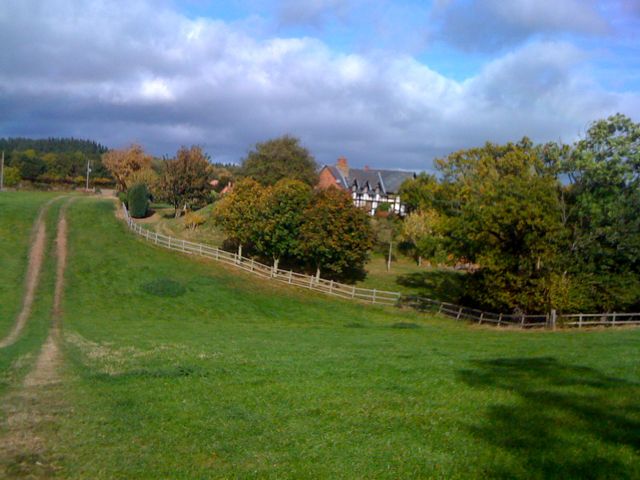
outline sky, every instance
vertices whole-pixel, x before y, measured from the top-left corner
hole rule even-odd
[[[518,140],[526,135],[536,142],[556,141],[571,142],[583,136],[590,123],[618,112],[640,122],[640,0],[305,0],[0,0],[0,136],[89,138],[116,149],[136,141],[155,156],[174,155],[180,146],[200,145],[218,162],[239,162],[256,143],[286,134],[297,136],[321,164],[333,163],[344,155],[351,165],[431,171],[434,159],[463,148]]]

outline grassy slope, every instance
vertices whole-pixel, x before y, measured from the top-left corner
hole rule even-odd
[[[16,343],[0,350],[0,395],[4,395],[8,389],[17,386],[34,362],[38,351],[46,336],[49,328],[55,278],[55,258],[53,252],[53,244],[58,213],[61,203],[57,201],[48,210],[46,217],[47,247],[45,259],[43,263],[37,294],[28,323]],[[3,247],[0,251],[0,255],[6,254],[6,250],[14,252],[18,249],[28,250],[28,246],[31,230],[26,221],[20,220],[20,215],[14,213],[20,210],[20,204],[34,221],[38,207],[53,195],[29,192],[31,193],[22,193],[0,194],[8,196],[2,199],[9,215],[0,217],[0,224],[4,229],[9,222],[11,226],[5,230],[9,235],[2,238]],[[3,319],[3,330],[8,332],[22,303],[23,278],[19,276],[14,285],[3,286],[0,294],[7,303],[15,306],[15,315]],[[2,266],[7,265],[7,269],[2,268],[0,276],[3,282],[17,274],[20,269],[16,258],[2,258]],[[26,270],[28,252],[25,251],[25,258],[21,258],[22,262],[22,276]],[[22,231],[26,237],[14,233]]]
[[[33,224],[42,205],[54,195],[49,193],[37,192],[0,192],[0,334],[2,338],[10,329],[21,307],[24,288],[24,279],[27,268],[30,243]]]
[[[58,453],[65,459],[64,478],[192,478],[231,477],[316,478],[507,477],[551,478],[590,477],[630,478],[639,476],[640,418],[636,400],[640,397],[638,359],[640,330],[577,332],[514,332],[475,328],[389,309],[366,307],[263,284],[220,267],[153,248],[133,238],[113,218],[111,204],[83,201],[70,207],[71,247],[65,304],[66,353],[69,359],[69,399],[75,402],[75,415],[61,428]],[[168,288],[176,297],[152,296],[149,284],[162,278],[176,281],[186,289]],[[396,322],[416,323],[420,328],[392,328]]]

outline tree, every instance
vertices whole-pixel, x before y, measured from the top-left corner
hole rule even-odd
[[[19,169],[21,178],[28,180],[35,181],[38,177],[46,172],[46,163],[41,159],[36,151],[32,149],[29,149],[24,151],[13,151],[10,160],[10,166],[15,167]]]
[[[258,226],[255,237],[255,245],[259,252],[272,258],[275,270],[277,270],[280,259],[286,256],[293,256],[299,249],[300,229],[304,219],[303,215],[311,199],[312,193],[311,188],[306,184],[297,180],[282,179],[266,192],[260,209]]]
[[[210,179],[210,164],[208,158],[202,151],[201,147],[193,146],[189,149],[183,147],[177,151],[176,158],[164,161],[164,170],[160,179],[158,188],[162,197],[174,207],[176,218],[180,215],[180,208],[186,210],[194,205],[205,204],[210,197],[211,187],[209,183]]]
[[[304,213],[304,221],[300,230],[300,255],[316,267],[316,277],[319,278],[321,270],[328,271],[332,276],[343,277],[348,274],[362,269],[368,257],[368,253],[373,245],[373,235],[368,215],[361,209],[355,207],[348,193],[336,188],[331,188],[315,191],[311,202]]]
[[[250,177],[264,185],[270,186],[285,178],[299,180],[313,187],[317,182],[317,165],[314,158],[307,149],[301,146],[297,138],[287,135],[261,143],[257,143],[255,147],[242,162],[241,174],[246,177]]]
[[[9,187],[13,187],[19,184],[21,180],[20,174],[20,170],[16,167],[11,167],[5,166],[3,180],[4,186]]]
[[[226,195],[216,203],[212,211],[213,222],[221,227],[229,239],[238,244],[238,255],[242,256],[242,247],[255,240],[259,223],[264,198],[268,193],[267,189],[251,178],[246,178],[237,182],[231,192]]]
[[[137,183],[130,187],[127,193],[127,201],[130,214],[133,218],[143,218],[147,215],[149,206],[149,192],[146,185],[143,183]]]
[[[401,239],[405,247],[412,251],[418,266],[422,266],[422,259],[426,258],[430,260],[440,261],[444,260],[444,248],[446,230],[445,219],[437,210],[431,208],[424,211],[420,210],[412,212],[406,216],[402,224]]]
[[[484,147],[456,152],[437,162],[451,191],[456,193],[449,231],[451,245],[457,257],[464,257],[481,266],[469,279],[466,294],[474,302],[485,307],[500,309],[518,309],[528,312],[548,311],[557,297],[553,289],[557,286],[559,256],[565,232],[562,222],[561,208],[558,196],[559,182],[554,176],[547,173],[542,162],[528,141],[524,139],[518,144],[496,145],[487,143]]]
[[[577,142],[569,157],[564,162],[564,172],[570,180],[570,186],[566,189],[567,205],[567,221],[572,233],[566,268],[584,301],[594,302],[606,310],[627,308],[640,303],[640,215],[640,125],[623,115],[617,114],[606,119],[594,122],[589,128],[585,137]],[[618,280],[625,279],[623,289]]]
[[[114,177],[118,190],[122,191],[126,191],[129,185],[127,180],[134,172],[146,169],[150,167],[152,159],[144,150],[140,145],[134,144],[125,149],[110,150],[102,155],[102,162]]]

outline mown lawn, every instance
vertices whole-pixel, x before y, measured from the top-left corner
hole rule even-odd
[[[64,478],[636,478],[640,477],[640,330],[602,330],[586,332],[528,332],[491,330],[401,311],[352,304],[258,281],[212,264],[155,248],[134,238],[114,217],[111,202],[77,201],[69,210],[71,233],[64,320],[68,391],[74,414],[63,423],[54,442]]]

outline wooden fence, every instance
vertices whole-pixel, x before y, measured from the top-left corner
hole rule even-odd
[[[396,305],[401,297],[400,293],[374,289],[362,288],[295,272],[288,270],[277,269],[248,258],[214,247],[199,243],[178,239],[145,229],[131,218],[125,206],[123,205],[124,216],[127,224],[131,230],[151,243],[173,250],[189,254],[193,254],[213,259],[220,262],[243,270],[265,279],[269,279],[309,289],[337,297],[374,304],[389,305]]]
[[[277,269],[248,258],[207,245],[174,238],[144,228],[133,220],[123,203],[124,216],[127,224],[131,230],[153,244],[181,252],[206,257],[246,271],[259,277],[305,288],[341,298],[374,304],[406,306],[420,311],[437,313],[454,319],[498,326],[512,326],[522,328],[550,328],[563,327],[578,328],[594,326],[611,326],[640,325],[640,313],[564,314],[557,314],[553,311],[547,314],[538,315],[493,313],[418,296],[407,296],[400,293],[374,289],[361,288],[287,270]]]

